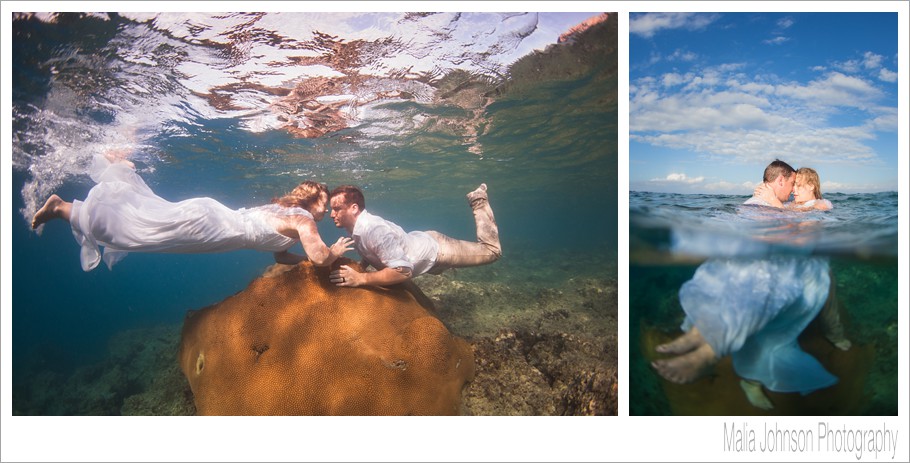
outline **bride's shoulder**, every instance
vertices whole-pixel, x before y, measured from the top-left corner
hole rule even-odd
[[[284,218],[297,218],[304,217],[312,219],[312,214],[308,211],[299,207],[286,207],[275,203],[271,203],[250,209],[250,211],[254,211],[267,214],[275,217]]]
[[[822,210],[829,210],[833,208],[833,204],[829,200],[825,199],[815,199],[806,202],[801,206],[805,209]]]

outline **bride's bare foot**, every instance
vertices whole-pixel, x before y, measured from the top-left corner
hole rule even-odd
[[[770,410],[773,408],[773,404],[765,394],[760,383],[748,380],[741,380],[740,385],[750,403],[757,408],[764,410]]]
[[[669,354],[683,354],[691,351],[695,349],[699,346],[705,343],[705,341],[696,327],[693,327],[687,332],[668,343],[658,345],[655,349],[658,353]]]
[[[135,164],[127,159],[127,158],[131,152],[131,150],[123,148],[117,149],[110,149],[105,151],[104,155],[107,160],[113,164],[116,163],[123,163],[127,165],[131,168],[135,169]]]
[[[704,343],[693,351],[670,359],[664,359],[653,361],[651,366],[663,377],[672,382],[680,384],[685,384],[690,383],[704,376],[710,369],[718,361],[713,350],[709,344]]]
[[[71,203],[67,203],[54,193],[48,199],[42,208],[37,211],[33,218],[31,225],[34,230],[41,225],[53,219],[60,218],[68,220]]]

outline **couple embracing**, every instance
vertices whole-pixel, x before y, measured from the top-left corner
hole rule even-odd
[[[111,152],[95,158],[90,173],[96,183],[84,200],[65,201],[53,194],[35,214],[31,226],[35,229],[56,218],[68,221],[79,247],[82,270],[91,271],[104,259],[109,268],[130,252],[191,253],[223,252],[244,249],[273,252],[276,262],[293,265],[307,259],[319,266],[329,266],[347,251],[356,250],[376,272],[359,272],[346,265],[331,273],[330,281],[338,286],[385,285],[409,282],[411,278],[427,272],[438,273],[449,268],[475,266],[494,262],[502,255],[498,232],[485,183],[466,195],[475,219],[477,242],[457,240],[435,231],[407,233],[396,224],[367,212],[363,193],[359,188],[349,185],[338,187],[330,193],[326,185],[305,180],[290,192],[272,200],[271,204],[250,208],[232,209],[211,198],[201,197],[172,203],[156,195],[136,173],[135,164]],[[345,229],[351,236],[339,238],[332,246],[327,246],[320,237],[316,223],[326,215],[329,203],[336,226]],[[289,249],[300,241],[306,256],[290,253]]]

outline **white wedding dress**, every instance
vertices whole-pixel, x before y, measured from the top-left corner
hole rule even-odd
[[[823,307],[829,293],[830,278],[827,258],[779,255],[760,259],[711,259],[700,265],[692,279],[683,284],[679,292],[680,302],[687,316],[682,328],[687,331],[694,324],[718,356],[732,355],[734,369],[742,377],[760,382],[770,390],[778,392],[799,392],[804,394],[833,385],[838,381],[813,357],[800,348],[797,338]]]
[[[709,257],[696,271],[692,279],[683,284],[679,291],[679,299],[686,316],[681,328],[686,332],[694,325],[719,357],[731,354],[735,371],[742,377],[760,382],[771,391],[809,393],[835,384],[837,380],[813,357],[800,348],[797,338],[822,309],[827,299],[831,282],[829,260],[825,257],[811,256],[809,247],[796,245],[787,248],[787,242],[772,242],[738,236],[721,236],[688,229],[674,229],[672,247],[676,253]],[[741,227],[764,220],[800,217],[791,212],[776,212],[748,207],[738,212],[743,221],[736,223]],[[800,236],[795,232],[790,239],[797,244]]]
[[[90,191],[84,201],[74,200],[70,220],[74,237],[81,247],[80,259],[83,270],[90,271],[98,265],[102,258],[100,246],[104,247],[103,258],[109,269],[129,252],[181,253],[209,253],[248,249],[272,252],[285,251],[298,241],[278,233],[270,221],[276,216],[303,215],[312,219],[312,214],[301,208],[288,208],[273,204],[254,208],[233,210],[210,198],[193,198],[178,202],[170,202],[156,195],[127,163],[111,163],[102,158],[96,158],[91,170],[91,176],[98,183]]]

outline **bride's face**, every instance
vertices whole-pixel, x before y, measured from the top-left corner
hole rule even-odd
[[[808,183],[804,177],[797,175],[794,187],[794,202],[799,203],[803,203],[815,199],[814,188],[810,183]]]
[[[319,198],[311,207],[310,212],[314,217],[314,221],[318,222],[324,218],[326,211],[326,207],[328,202],[327,195],[323,193],[324,194],[320,194]]]

